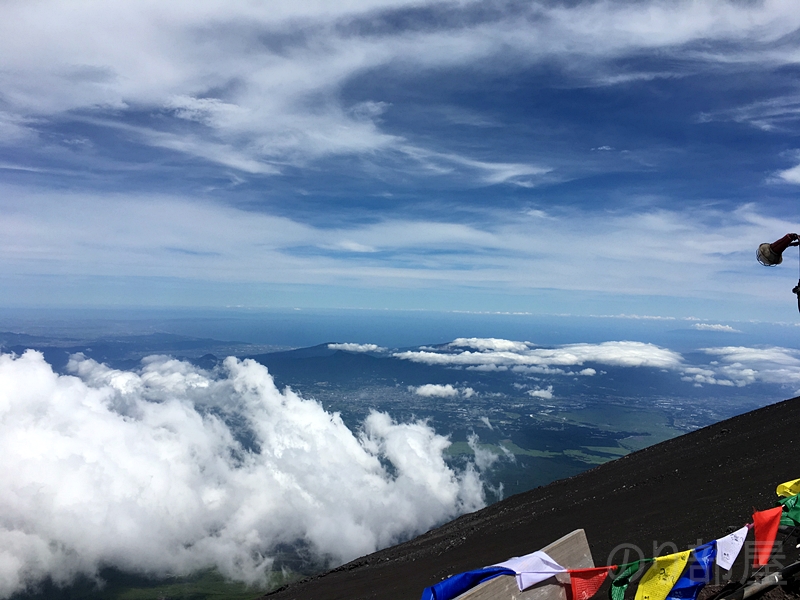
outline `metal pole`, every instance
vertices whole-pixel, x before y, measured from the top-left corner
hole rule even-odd
[[[782,583],[788,578],[800,571],[800,560],[777,572],[764,577],[760,580],[749,584],[738,589],[732,593],[717,600],[745,600],[765,592],[770,589]]]

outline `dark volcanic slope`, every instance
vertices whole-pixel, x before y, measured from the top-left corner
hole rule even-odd
[[[615,545],[627,542],[642,547],[648,556],[653,556],[653,543],[674,542],[680,550],[727,534],[730,526],[741,526],[749,521],[754,507],[760,510],[774,506],[776,484],[800,477],[800,397],[754,411],[651,447],[568,479],[517,495],[472,514],[466,515],[411,541],[356,560],[336,570],[268,595],[269,600],[321,600],[370,598],[416,600],[424,588],[453,573],[481,567],[536,550],[576,528],[585,528],[596,564],[606,564]]]

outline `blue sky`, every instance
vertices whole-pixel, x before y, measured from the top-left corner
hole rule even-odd
[[[800,187],[800,13],[795,2],[420,2],[353,0],[346,2],[5,2],[0,9],[0,306],[136,306],[373,308],[611,314],[788,321],[796,319],[794,250],[779,269],[764,269],[753,260],[756,245],[799,229],[796,198]]]

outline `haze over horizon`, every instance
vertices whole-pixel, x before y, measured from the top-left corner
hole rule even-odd
[[[765,270],[754,261],[755,246],[800,228],[795,213],[800,167],[797,29],[800,17],[792,0],[753,2],[475,2],[395,1],[228,3],[214,2],[61,3],[41,0],[4,3],[0,10],[0,201],[3,212],[0,251],[0,305],[58,307],[135,306],[374,308],[589,314],[634,314],[725,319],[795,320],[793,252],[779,269]]]

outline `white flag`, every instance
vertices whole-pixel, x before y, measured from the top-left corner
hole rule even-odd
[[[743,546],[749,528],[745,526],[740,529],[724,537],[717,540],[717,545],[716,564],[727,570],[731,569]]]
[[[520,591],[528,588],[557,574],[568,571],[543,551],[537,551],[521,557],[516,557],[492,566],[505,567],[515,572],[518,585]]]

